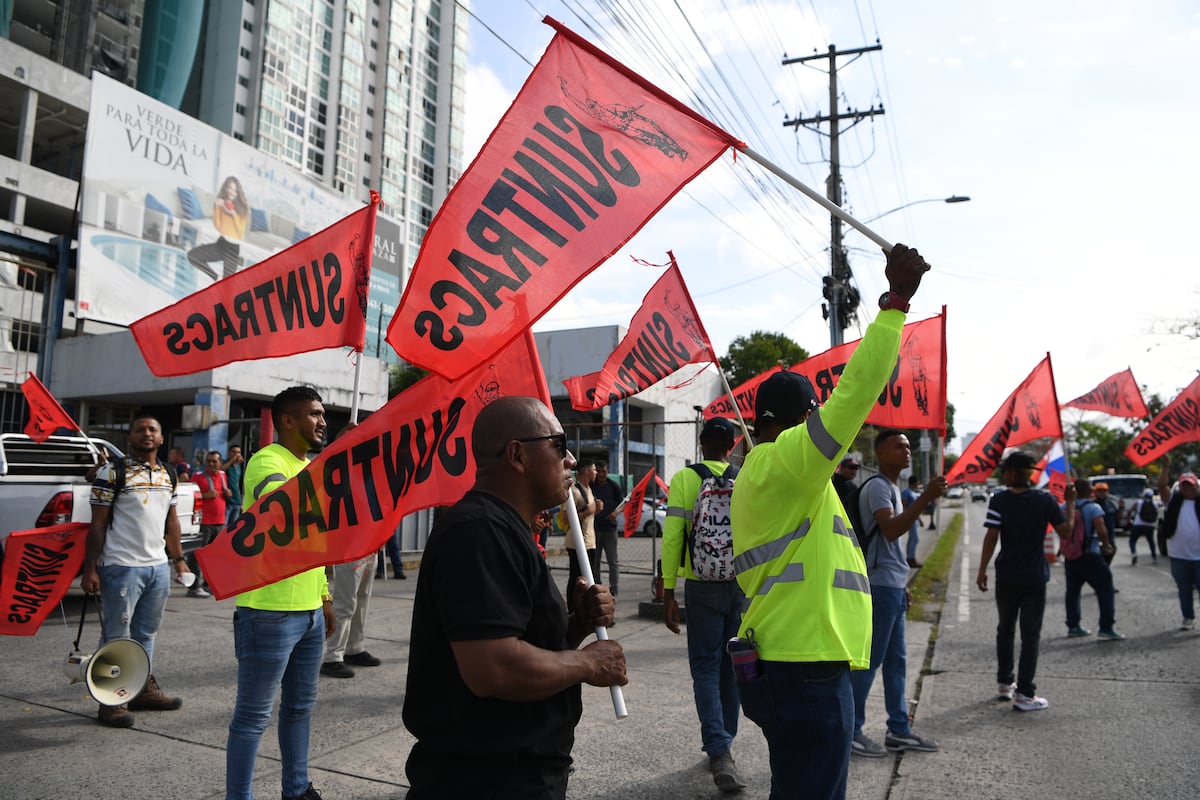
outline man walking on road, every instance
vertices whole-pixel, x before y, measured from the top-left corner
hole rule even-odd
[[[99,468],[91,495],[91,516],[81,581],[83,592],[100,595],[102,627],[100,645],[120,638],[131,638],[144,648],[153,670],[154,641],[165,614],[171,580],[168,555],[177,576],[190,572],[182,552],[181,533],[176,511],[175,486],[167,466],[158,461],[157,452],[163,441],[161,425],[155,418],[142,415],[132,420],[128,440],[128,455],[120,462],[108,462]],[[152,671],[142,692],[126,705],[98,707],[99,722],[114,727],[131,727],[136,720],[129,710],[177,710],[182,706],[182,699],[169,696],[160,688]]]
[[[1084,529],[1083,552],[1078,558],[1068,559],[1065,563],[1066,582],[1065,601],[1068,636],[1075,638],[1089,636],[1091,632],[1081,626],[1081,589],[1086,582],[1095,591],[1099,608],[1099,628],[1097,636],[1105,640],[1120,640],[1126,638],[1115,630],[1115,594],[1111,571],[1105,559],[1114,551],[1104,519],[1105,511],[1092,500],[1093,486],[1085,477],[1074,481],[1076,514],[1082,517]]]
[[[1200,493],[1200,482],[1194,473],[1186,472],[1179,477],[1177,492],[1170,492],[1168,480],[1168,464],[1164,465],[1159,477],[1159,491],[1165,505],[1163,515],[1163,538],[1169,543],[1164,546],[1170,559],[1171,573],[1177,587],[1182,618],[1180,630],[1193,630],[1196,626],[1194,599],[1196,593],[1200,588],[1200,502],[1196,501]]]
[[[988,591],[987,569],[998,542],[1002,550],[996,560],[995,599],[999,618],[996,639],[998,691],[995,699],[1013,701],[1015,711],[1034,711],[1048,708],[1048,701],[1036,695],[1035,677],[1039,652],[1039,642],[1050,572],[1044,549],[1046,525],[1052,525],[1061,537],[1069,536],[1073,530],[1075,487],[1069,484],[1065,489],[1066,505],[1065,512],[1048,492],[1032,488],[1030,477],[1036,461],[1021,451],[1012,451],[999,467],[1007,490],[995,494],[990,498],[985,525],[986,530],[976,582],[980,591]],[[1014,683],[1014,635],[1019,622],[1021,637],[1020,659]]]
[[[747,786],[738,772],[731,752],[740,714],[739,695],[726,643],[737,635],[744,595],[732,575],[727,580],[701,581],[694,573],[688,544],[694,510],[703,479],[694,465],[680,470],[671,478],[663,537],[664,622],[673,633],[680,633],[680,614],[675,592],[680,572],[684,577],[685,608],[687,613],[687,644],[694,699],[701,726],[702,750],[708,755],[714,782],[722,791],[734,791]],[[704,468],[715,477],[733,473],[727,459],[736,439],[735,426],[725,418],[715,417],[706,421],[699,436]]]
[[[592,485],[594,497],[601,502],[601,511],[595,516],[594,526],[596,541],[596,556],[594,562],[594,569],[598,578],[601,556],[607,561],[608,571],[608,586],[614,598],[618,597],[619,566],[618,555],[618,535],[616,515],[624,495],[619,485],[609,477],[608,461],[598,459],[595,463],[596,471],[596,478]]]
[[[865,555],[872,602],[872,642],[869,669],[851,672],[855,709],[855,727],[851,748],[853,754],[866,757],[883,757],[885,750],[935,752],[940,748],[936,741],[918,734],[911,728],[906,697],[906,614],[910,600],[907,585],[910,567],[899,540],[917,523],[924,508],[946,490],[945,476],[935,476],[906,509],[902,505],[899,474],[911,464],[911,448],[907,436],[898,429],[885,429],[875,437],[875,453],[883,479],[866,481],[859,496],[859,518],[868,530],[854,532],[868,542]],[[863,732],[867,698],[876,673],[881,667],[887,717],[887,733],[882,747]]]

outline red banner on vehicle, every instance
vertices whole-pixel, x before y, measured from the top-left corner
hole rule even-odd
[[[945,476],[948,484],[971,483],[984,483],[1000,463],[1005,450],[1044,437],[1063,437],[1050,357],[1049,353],[1007,399],[971,442]]]
[[[577,283],[636,233],[676,192],[728,148],[744,145],[548,17],[557,35],[472,164],[454,186],[429,227],[396,314],[388,328],[387,340],[405,360],[453,380],[466,373],[525,331]]]
[[[214,594],[219,599],[262,586],[316,567],[355,560],[377,550],[391,535],[404,515],[429,507],[457,502],[475,480],[469,434],[482,407],[505,395],[534,396],[551,404],[532,334],[527,334],[462,380],[451,382],[433,374],[414,384],[345,435],[332,442],[298,475],[264,496],[217,540],[198,551],[199,562]]]
[[[1200,440],[1200,376],[1191,382],[1180,394],[1157,414],[1144,429],[1131,440],[1124,453],[1135,465],[1143,466],[1179,445]]]
[[[249,268],[237,272],[130,325],[134,338],[150,370],[157,376],[178,376],[208,370],[238,361],[285,356],[344,345],[362,352],[378,197],[373,191],[370,204],[315,234]]]
[[[600,371],[564,379],[573,408],[578,411],[588,411],[604,407],[645,390],[687,364],[718,361],[676,264],[673,258],[671,265],[652,287],[631,322],[626,335],[606,360]]]
[[[865,420],[867,424],[888,427],[945,431],[946,389],[945,307],[940,315],[904,326],[897,363],[875,407]],[[847,363],[861,340],[856,340],[833,348],[790,367],[790,371],[805,375],[812,382],[821,403],[827,401]],[[775,367],[736,387],[732,393],[747,423],[753,420],[755,399],[758,386],[779,368]],[[734,404],[729,395],[723,395],[706,407],[703,413],[706,419],[716,416],[735,418]]]
[[[38,529],[12,532],[6,540],[2,575],[0,579],[0,635],[34,635],[52,608],[58,604],[81,569],[84,559],[88,523],[74,522]]]
[[[645,494],[650,480],[656,473],[652,468],[634,488],[625,504],[624,525],[623,536],[629,539],[637,530],[640,522]]]
[[[29,408],[29,420],[24,429],[24,433],[31,439],[39,443],[44,442],[60,428],[69,428],[76,430],[78,426],[71,416],[67,413],[36,375],[29,373],[29,377],[21,384],[21,389]]]
[[[1138,385],[1130,367],[1123,371],[1110,376],[1089,392],[1064,404],[1063,406],[1103,412],[1113,416],[1131,418],[1145,418],[1149,413]]]

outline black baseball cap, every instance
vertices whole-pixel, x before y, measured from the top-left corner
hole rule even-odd
[[[861,467],[860,461],[856,458],[852,456],[847,456],[840,461],[840,466],[845,467],[852,467],[857,468]]]
[[[755,427],[760,428],[766,421],[775,421],[787,424],[795,424],[808,412],[818,407],[817,396],[810,380],[806,377],[794,372],[783,370],[773,374],[758,387],[755,402]]]
[[[705,421],[699,436],[700,440],[709,440],[732,443],[736,440],[737,430],[731,421],[723,417],[713,417]]]
[[[1036,468],[1036,462],[1034,458],[1026,453],[1017,450],[1009,453],[1004,459],[1000,466],[1001,470],[1013,469],[1024,470],[1030,470]]]

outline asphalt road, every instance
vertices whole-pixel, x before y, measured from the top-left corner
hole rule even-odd
[[[1052,798],[1056,799],[1195,798],[1200,794],[1200,632],[1180,632],[1178,606],[1166,563],[1130,567],[1125,538],[1116,563],[1118,625],[1127,641],[1067,640],[1062,619],[1063,569],[1054,567],[1037,683],[1051,708],[1023,715],[994,700],[994,598],[974,588],[984,504],[946,502],[940,514],[943,528],[957,509],[968,514],[967,536],[958,552],[940,627],[909,623],[909,677],[916,729],[941,741],[941,752],[852,761],[849,796],[854,800],[886,798]],[[177,588],[157,644],[156,672],[162,686],[186,699],[180,712],[139,712],[135,728],[115,731],[95,723],[95,704],[80,685],[70,686],[60,670],[78,626],[80,597],[68,597],[64,616],[54,615],[34,638],[0,638],[0,730],[0,800],[58,800],[86,793],[135,800],[209,800],[223,796],[225,741],[235,691],[231,625],[233,602],[189,599]],[[585,710],[577,735],[570,798],[717,798],[700,745],[683,640],[659,623],[638,616],[638,601],[650,600],[649,579],[639,575],[623,577],[618,623],[610,633],[625,646],[631,678],[624,692],[630,717],[616,721],[607,690],[585,687]],[[327,800],[389,800],[405,796],[404,761],[413,741],[400,723],[414,580],[377,582],[368,627],[370,650],[386,662],[349,680],[322,678],[311,743],[311,778]],[[770,782],[765,743],[753,724],[744,719],[734,752],[751,787],[743,797],[767,797]],[[278,746],[271,727],[261,746],[255,788],[260,799],[279,794]],[[868,712],[867,733],[882,739],[885,719],[877,684]],[[1085,625],[1095,628],[1096,600],[1084,590]],[[85,649],[92,649],[99,629],[93,616],[85,632]],[[934,545],[934,533],[923,531],[922,552]],[[919,674],[927,655],[931,657],[929,674]]]

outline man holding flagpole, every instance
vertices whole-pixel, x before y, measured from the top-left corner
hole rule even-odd
[[[615,640],[599,640],[577,649],[595,627],[611,625],[615,604],[607,588],[577,579],[569,612],[529,531],[537,513],[567,501],[574,462],[561,426],[545,403],[531,397],[505,396],[486,406],[477,416],[470,440],[477,471],[473,488],[436,522],[423,555],[412,616],[410,659],[403,711],[404,726],[418,739],[408,758],[409,799],[464,797],[565,798],[575,729],[582,712],[581,683],[606,687],[627,683],[623,650]]]

